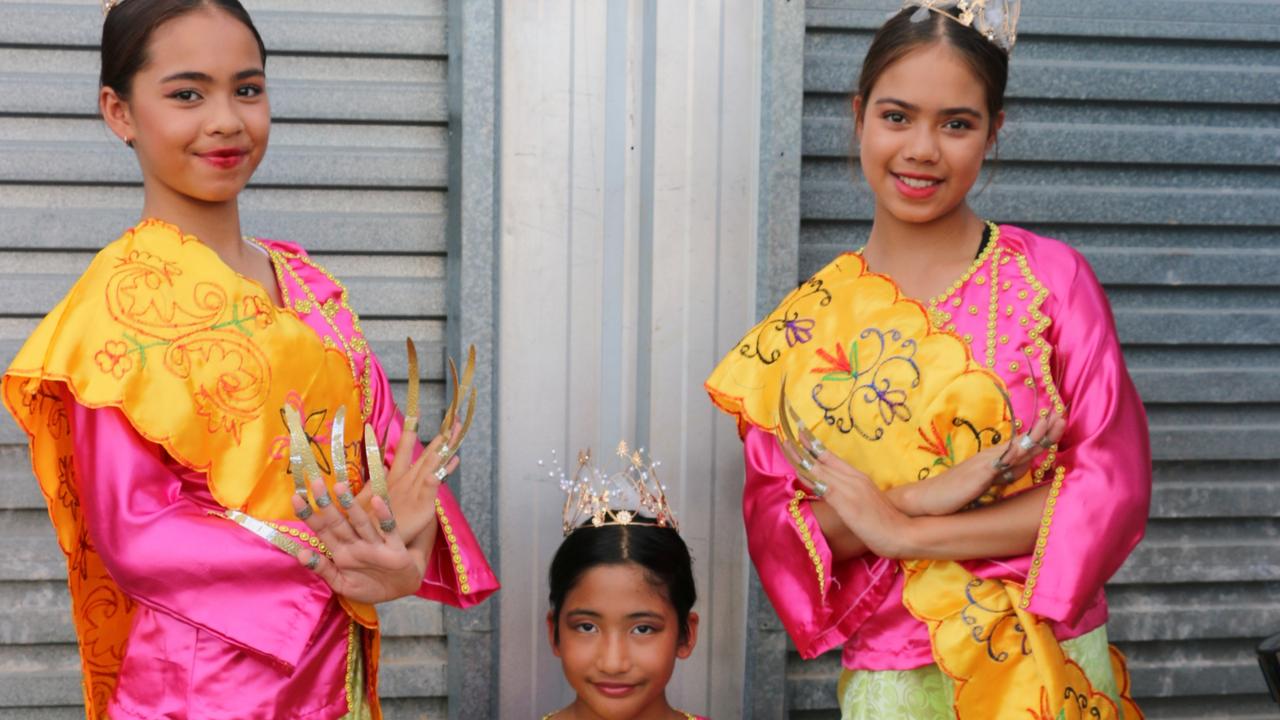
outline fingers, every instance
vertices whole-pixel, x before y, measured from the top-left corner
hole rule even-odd
[[[383,499],[375,496],[371,504],[373,515],[386,536],[379,541],[385,544],[393,550],[398,551],[403,549],[404,545],[399,533],[395,532],[396,526],[391,510]]]
[[[315,504],[319,509],[303,520],[320,539],[332,547],[350,543],[355,539],[356,535],[344,516],[334,504],[321,478],[314,477],[310,485]],[[296,513],[299,509],[299,502],[303,498],[295,495],[293,500]]]
[[[338,594],[344,594],[344,587],[341,576],[333,562],[326,559],[321,554],[304,547],[297,556],[299,563],[319,576]]]
[[[368,515],[361,506],[353,501],[350,505],[346,505],[347,522],[361,540],[371,543],[382,543],[383,539],[381,534],[374,527]],[[335,485],[334,490],[341,499],[345,492],[349,498],[350,488],[340,483],[339,485]]]
[[[388,477],[396,477],[406,469],[413,462],[412,453],[413,444],[417,439],[415,422],[412,427],[406,417],[406,423],[402,430],[396,446],[394,458],[388,472]]]

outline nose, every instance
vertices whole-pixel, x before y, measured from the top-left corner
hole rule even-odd
[[[234,98],[225,96],[213,99],[205,106],[211,108],[206,125],[206,132],[212,135],[234,136],[243,130],[245,126],[243,119],[240,115],[239,108]]]
[[[935,164],[940,158],[940,149],[934,129],[922,123],[914,128],[903,150],[904,158],[908,160],[925,164]]]
[[[597,667],[600,672],[609,675],[620,675],[625,673],[629,670],[631,665],[628,648],[625,636],[613,633],[609,633],[604,639],[600,652],[597,658]]]

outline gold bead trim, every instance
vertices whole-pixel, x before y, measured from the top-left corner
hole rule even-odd
[[[998,314],[1000,294],[998,288],[999,269],[1000,265],[998,261],[1002,256],[1003,248],[996,250],[991,265],[987,325],[985,365],[989,369],[994,369],[996,358],[996,345]],[[998,228],[992,242],[998,241]]]
[[[997,247],[999,240],[999,226],[987,220],[986,224],[991,233],[991,239],[973,262],[957,280],[945,291],[931,299],[927,305],[931,319],[933,319],[935,327],[940,327],[951,318],[949,314],[939,323],[938,318],[945,313],[939,311],[938,306],[946,302],[967,283],[974,274],[985,264]],[[957,298],[952,301],[955,308],[961,304],[955,302]],[[976,308],[970,308],[971,314],[976,314]]]
[[[350,306],[347,288],[325,268],[304,255],[280,250],[268,246],[256,238],[246,238],[270,254],[285,307],[291,306],[300,314],[308,314],[317,308],[341,345],[353,377],[359,383],[362,400],[362,420],[367,421],[372,415],[373,395],[371,387],[372,360],[358,315]],[[309,286],[290,265],[289,260],[297,260],[321,274],[340,290],[340,299],[336,304],[331,298],[321,303]],[[352,321],[353,334],[349,337],[343,334],[335,320],[339,309],[346,310]],[[290,303],[288,287],[284,279],[285,271],[306,296]],[[356,353],[364,354],[362,367],[357,367]],[[325,347],[332,345],[330,340]]]
[[[454,531],[438,497],[435,501],[435,508],[441,527],[449,546],[450,555],[459,585],[459,589],[464,596],[471,593],[468,575]]]
[[[346,665],[346,674],[344,686],[349,711],[355,716],[353,702],[357,695],[355,686],[356,676],[355,670],[356,668],[357,654],[360,650],[359,641],[360,641],[358,624],[353,621],[349,623]]]
[[[817,577],[820,598],[825,604],[825,575],[822,560],[818,553],[808,525],[799,509],[799,503],[807,498],[806,493],[798,489],[789,504],[789,512],[803,541],[805,547],[814,566]]]
[[[333,560],[333,553],[319,538],[306,532],[294,527],[264,520],[263,523],[275,530],[279,533],[290,536],[308,545],[313,549],[321,553],[327,558]]]
[[[1028,609],[1038,578],[1057,501],[1065,474],[1065,468],[1059,465],[1056,469],[1037,536],[1032,562],[1019,604],[1022,609]]]

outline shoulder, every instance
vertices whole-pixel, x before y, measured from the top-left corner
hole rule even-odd
[[[1062,299],[1076,288],[1091,289],[1101,287],[1092,266],[1079,250],[1060,240],[1039,235],[1020,227],[1012,225],[1000,225],[1001,237],[1005,245],[1021,256],[1020,265],[1025,263],[1024,272],[1049,289],[1051,294]]]

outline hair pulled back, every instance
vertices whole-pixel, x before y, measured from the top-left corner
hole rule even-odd
[[[1008,76],[1009,58],[1006,52],[972,28],[964,26],[952,18],[942,17],[942,11],[930,10],[924,20],[912,21],[910,17],[918,11],[919,7],[908,7],[891,18],[876,33],[864,59],[856,91],[863,99],[864,108],[877,81],[890,66],[915,49],[937,43],[945,43],[956,50],[985,88],[988,116],[993,120],[1003,108]],[[991,134],[995,132],[994,121],[991,126]]]
[[[123,99],[128,100],[134,76],[148,63],[147,47],[152,33],[164,23],[204,8],[219,9],[244,24],[255,37],[264,66],[268,55],[260,35],[248,13],[238,0],[124,0],[107,14],[102,28],[100,87],[110,87]]]
[[[554,623],[554,639],[559,642],[559,617],[566,597],[589,570],[601,566],[634,564],[642,569],[651,586],[665,597],[675,609],[679,631],[679,643],[686,643],[689,635],[689,614],[696,600],[696,593],[688,547],[678,533],[671,528],[648,525],[608,525],[594,528],[588,522],[566,537],[557,551],[551,564],[549,575],[551,611]]]

